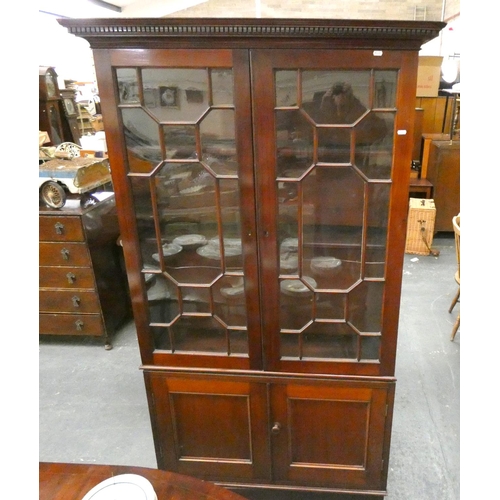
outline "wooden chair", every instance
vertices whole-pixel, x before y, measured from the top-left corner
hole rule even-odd
[[[459,300],[460,296],[460,214],[456,215],[458,216],[453,217],[452,222],[454,231],[457,263],[457,270],[455,274],[455,280],[458,285],[458,291],[454,297],[449,309],[450,314]],[[460,325],[460,313],[458,315],[452,330],[451,341],[453,341],[455,337],[457,331]]]

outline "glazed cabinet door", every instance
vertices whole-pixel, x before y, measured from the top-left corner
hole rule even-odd
[[[413,102],[402,97],[413,92],[412,81],[406,78],[404,68],[411,70],[416,60],[403,52],[360,50],[301,50],[293,51],[270,50],[252,52],[253,112],[255,127],[257,192],[261,209],[258,220],[261,273],[263,332],[266,368],[278,371],[372,375],[393,374],[399,302],[407,197],[404,186],[408,184]]]
[[[203,376],[186,378],[145,371],[145,377],[150,399],[151,416],[159,468],[213,480],[255,482],[261,481],[268,482],[271,478],[267,400],[266,385],[234,380],[224,380]]]
[[[122,155],[113,155],[113,178],[122,219],[124,252],[131,282],[132,301],[144,362],[174,366],[190,366],[246,369],[260,366],[262,353],[259,329],[257,282],[257,254],[255,238],[255,214],[248,55],[246,51],[212,50],[155,49],[146,52],[133,50],[95,51],[96,65],[100,81],[110,81],[110,86],[101,86],[106,129],[110,131],[110,149],[124,150]]]
[[[274,384],[271,388],[271,433],[274,470],[274,482],[342,489],[355,487],[360,490],[380,490],[385,488],[387,462],[389,450],[389,420],[392,410],[394,388],[392,384],[330,382],[321,384],[300,383]]]

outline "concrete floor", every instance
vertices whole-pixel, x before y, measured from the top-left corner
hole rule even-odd
[[[459,448],[460,400],[460,328],[454,342],[450,342],[450,333],[461,304],[449,315],[448,308],[457,289],[453,277],[456,266],[454,240],[451,234],[437,234],[432,247],[440,251],[439,257],[405,255],[396,377],[397,381],[387,500],[459,500],[460,452]],[[130,465],[156,468],[155,456],[137,341],[133,323],[129,322],[113,336],[113,350],[106,351],[99,340],[50,337],[39,338],[39,461]],[[288,499],[307,499],[308,495],[282,496]]]

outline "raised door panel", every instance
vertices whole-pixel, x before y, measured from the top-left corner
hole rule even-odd
[[[319,385],[301,384],[274,385],[271,390],[271,412],[274,432],[272,442],[275,482],[334,488],[354,487],[361,490],[385,490],[385,468],[388,455],[386,429],[392,409],[392,384],[350,384],[345,382]]]
[[[253,115],[255,124],[257,193],[262,209],[258,214],[258,241],[262,267],[262,315],[265,334],[265,367],[279,371],[379,375],[393,374],[398,313],[394,303],[398,303],[401,278],[400,266],[403,254],[401,244],[407,208],[407,197],[401,189],[408,183],[412,146],[412,119],[414,107],[400,98],[413,89],[414,82],[405,75],[414,72],[416,58],[400,52],[360,50],[317,50],[313,58],[308,51],[252,50]]]
[[[215,480],[252,482],[270,480],[270,471],[266,389],[265,385],[234,381],[212,380],[208,377],[198,378],[179,378],[159,373],[146,373],[145,375],[154,409],[152,416],[159,467],[198,477]]]

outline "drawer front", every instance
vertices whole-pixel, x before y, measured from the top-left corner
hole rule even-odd
[[[80,217],[56,216],[39,216],[39,241],[85,241],[85,236]]]
[[[92,269],[83,267],[39,267],[39,286],[42,288],[57,288],[80,289],[94,289],[95,285],[93,273]]]
[[[74,266],[91,267],[91,261],[87,246],[85,243],[71,243],[67,242],[63,243],[57,243],[41,242],[39,245],[39,266]]]
[[[85,315],[75,314],[39,314],[39,334],[44,335],[72,335],[95,336],[101,336],[105,335],[105,328],[101,316],[97,314],[89,314]]]
[[[101,313],[100,304],[97,292],[77,290],[39,290],[39,312],[61,312],[84,313]]]

